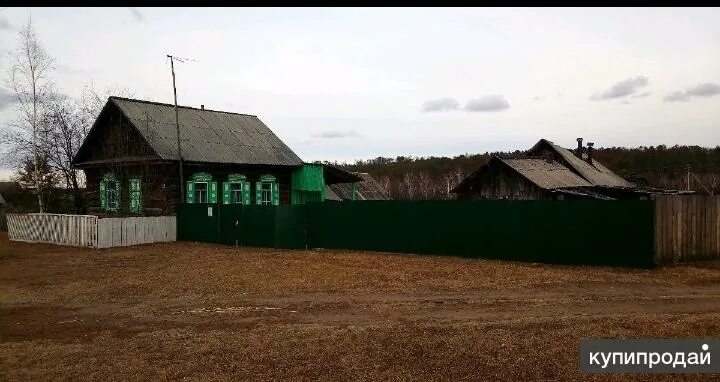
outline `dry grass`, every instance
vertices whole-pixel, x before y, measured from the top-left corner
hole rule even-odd
[[[720,332],[720,267],[716,264],[689,265],[651,270],[557,266],[439,257],[336,251],[289,251],[178,243],[96,251],[82,249],[8,242],[0,235],[0,379],[67,380],[177,380],[277,380],[612,380],[618,376],[582,376],[577,368],[580,338],[717,337]],[[684,379],[711,380],[712,376],[655,376],[625,376],[625,380],[652,379],[671,380]]]

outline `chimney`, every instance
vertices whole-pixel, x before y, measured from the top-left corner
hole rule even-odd
[[[201,105],[201,110],[204,111],[205,110],[204,105],[205,104]]]
[[[594,143],[592,142],[588,142],[587,145],[587,162],[590,164],[592,164],[592,160],[593,148]]]
[[[576,138],[577,142],[577,148],[575,151],[575,155],[580,158],[582,159],[582,153],[583,149],[582,144],[583,138]]]

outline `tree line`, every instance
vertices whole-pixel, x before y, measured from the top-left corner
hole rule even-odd
[[[673,146],[660,145],[631,148],[619,147],[595,148],[594,158],[619,175],[641,186],[680,190],[686,190],[689,182],[690,190],[717,195],[720,191],[720,145],[713,148],[694,146]],[[380,157],[366,160],[359,160],[352,163],[333,163],[350,171],[366,172],[372,175],[393,199],[450,199],[455,197],[451,191],[460,181],[483,165],[494,155],[506,158],[522,157],[525,152],[517,150],[510,152],[486,152],[482,154],[465,154],[452,157],[422,157],[400,156],[393,158]]]

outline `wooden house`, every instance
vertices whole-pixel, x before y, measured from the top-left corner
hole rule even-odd
[[[578,147],[572,151],[557,145],[547,139],[541,139],[520,158],[512,159],[504,159],[496,156],[467,177],[453,190],[458,199],[507,199],[536,200],[586,198],[597,199],[647,199],[654,194],[678,193],[677,191],[652,189],[645,187],[639,187],[616,174],[593,158],[593,144],[588,142],[587,147],[582,147],[582,138],[578,138]]]
[[[175,105],[116,97],[110,97],[84,140],[73,161],[75,167],[84,171],[86,179],[85,199],[89,213],[100,214],[163,215],[174,214],[183,193],[186,203],[212,203],[274,205],[320,201],[326,184],[357,181],[361,179],[349,172],[336,169],[325,171],[325,165],[305,163],[256,116],[252,115],[181,106],[177,107],[179,130],[176,125]],[[181,162],[183,183],[180,179]]]

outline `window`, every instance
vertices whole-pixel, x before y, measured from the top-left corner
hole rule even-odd
[[[226,182],[222,182],[222,204],[249,204],[250,200],[250,184],[246,181],[246,177],[241,174],[229,174]]]
[[[119,204],[118,181],[107,181],[106,184],[106,196],[105,196],[109,206],[108,210],[116,210],[115,206]]]
[[[189,181],[186,182],[186,203],[217,203],[218,195],[218,191],[217,182],[212,180],[212,175],[204,172],[199,172],[192,175]]]
[[[234,204],[243,204],[243,192],[242,183],[230,183],[230,195],[231,203]]]
[[[270,175],[262,175],[255,184],[255,204],[260,205],[279,205],[279,184],[274,176]]]
[[[103,211],[110,212],[114,212],[118,211],[120,206],[121,190],[120,183],[112,173],[106,173],[103,177],[99,185],[99,196],[101,208]]]
[[[194,202],[197,203],[208,203],[208,183],[204,182],[195,182],[194,185],[195,190],[194,197]]]
[[[130,212],[132,213],[139,214],[143,212],[142,191],[140,178],[132,178],[129,182],[129,194]]]
[[[270,183],[264,182],[262,183],[261,184],[261,203],[259,204],[266,205],[271,205],[272,203],[272,184]]]

